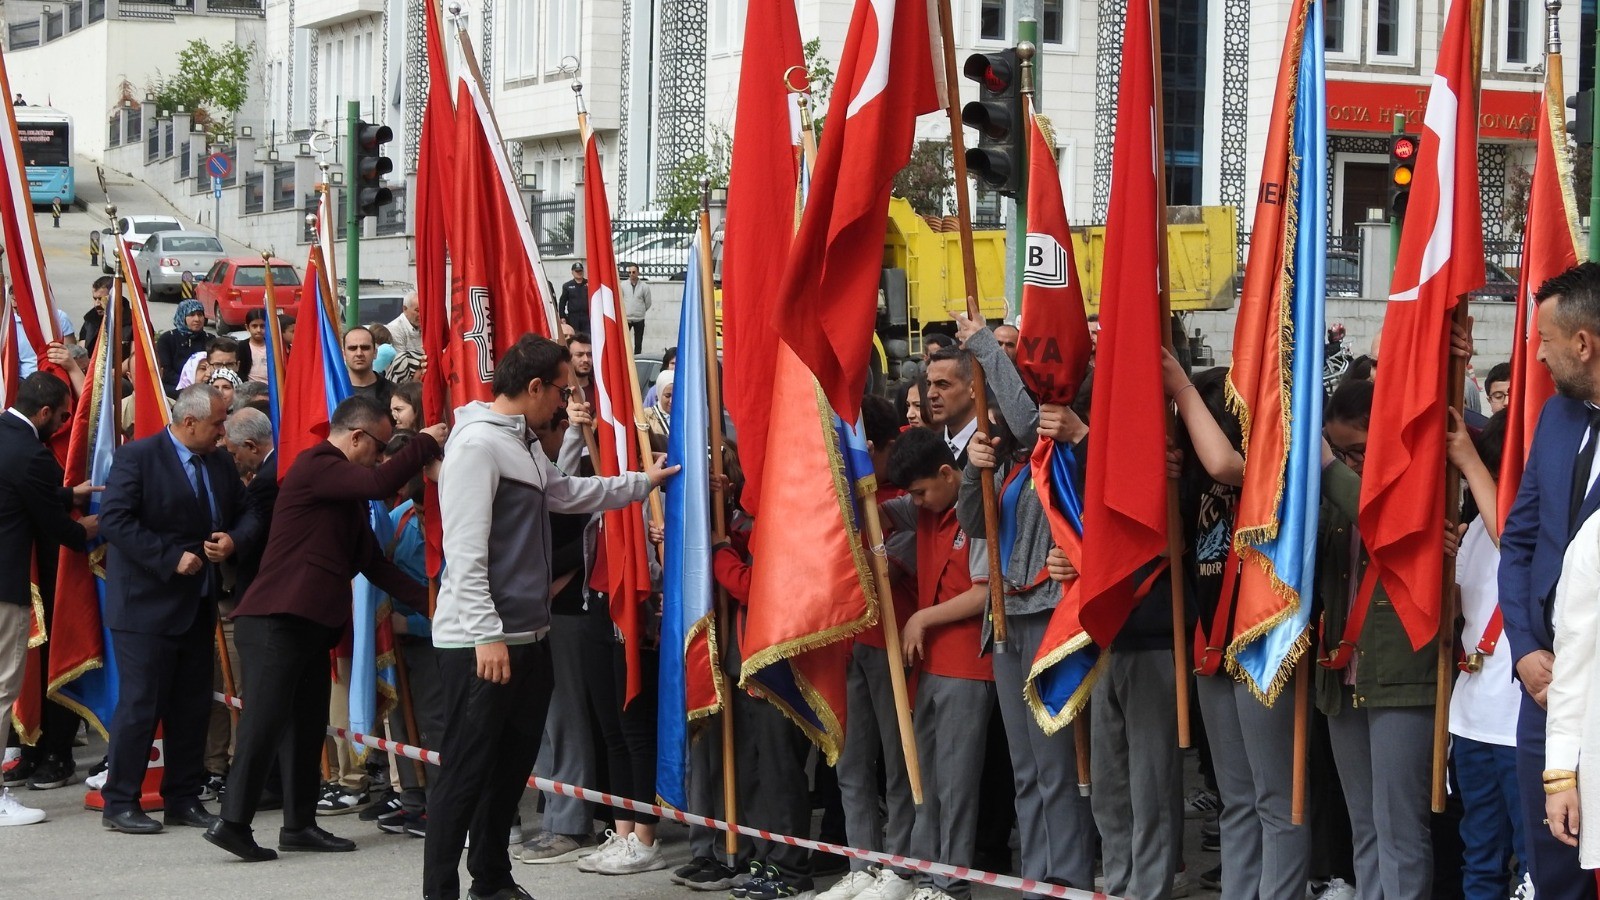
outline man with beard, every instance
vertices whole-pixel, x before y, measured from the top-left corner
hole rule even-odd
[[[568,342],[574,385],[580,395],[586,402],[592,399],[589,395],[593,382],[594,360],[592,338],[588,332],[579,330]]]
[[[1517,768],[1530,874],[1540,900],[1596,897],[1596,879],[1580,868],[1577,848],[1558,841],[1545,821],[1546,704],[1553,666],[1555,588],[1562,575],[1563,555],[1579,528],[1600,504],[1600,492],[1595,489],[1600,438],[1600,263],[1587,261],[1543,283],[1536,295],[1541,346],[1538,359],[1549,369],[1558,393],[1544,404],[1518,493],[1503,532],[1499,586],[1505,633],[1523,694],[1517,729]]]

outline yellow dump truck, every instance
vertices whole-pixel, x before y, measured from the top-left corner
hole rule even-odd
[[[915,213],[905,199],[893,198],[890,205],[890,220],[885,242],[877,328],[877,374],[897,378],[903,363],[922,354],[922,336],[927,326],[951,322],[953,313],[965,311],[960,240],[955,218],[924,217]],[[1232,207],[1170,207],[1168,235],[1171,305],[1175,311],[1231,309],[1236,289],[1237,220]],[[1005,298],[1006,238],[1005,230],[975,230],[974,248],[980,307],[985,318],[993,322],[1013,316]],[[1074,252],[1089,311],[1098,310],[1104,264],[1104,225],[1073,228]]]

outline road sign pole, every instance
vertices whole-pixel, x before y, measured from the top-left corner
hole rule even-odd
[[[220,221],[221,191],[220,187],[221,179],[217,178],[213,178],[214,212],[214,235],[220,238]]]
[[[346,294],[345,323],[347,329],[359,325],[359,255],[360,221],[358,213],[359,198],[355,193],[357,189],[356,180],[359,166],[357,145],[360,116],[360,101],[347,101],[347,152],[346,156],[345,197],[347,236],[347,257],[345,273],[345,290]]]

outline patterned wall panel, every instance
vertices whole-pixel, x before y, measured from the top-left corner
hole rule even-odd
[[[707,0],[664,0],[662,7],[661,63],[660,106],[655,121],[660,131],[657,188],[664,191],[671,173],[677,166],[705,148],[705,93]]]

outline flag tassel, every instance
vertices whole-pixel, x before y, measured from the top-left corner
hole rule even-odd
[[[702,314],[704,333],[706,388],[710,445],[710,466],[713,486],[724,482],[724,460],[723,409],[717,356],[715,290],[711,252],[711,233],[709,213],[709,181],[703,181],[699,226],[700,236],[699,255]],[[717,583],[714,623],[708,634],[714,683],[720,708],[719,723],[725,821],[736,824],[737,802],[736,751],[732,699],[722,676],[720,661],[719,639],[732,634],[733,613],[726,588]],[[714,542],[726,541],[727,517],[726,497],[714,488],[711,516]],[[737,832],[731,829],[725,833],[725,850],[730,859],[737,859],[739,849]]]
[[[953,40],[954,28],[950,0],[939,0],[938,5],[946,91],[946,111],[949,118],[955,181],[963,276],[966,293],[966,314],[971,319],[982,323],[983,317],[977,295],[978,287],[969,194],[967,190],[967,173],[959,92],[948,88],[959,83],[960,71],[957,67]],[[986,544],[991,572],[1003,572],[1000,554],[998,497],[992,468],[981,469],[981,490],[984,515]],[[991,578],[989,582],[989,612],[992,623],[994,654],[1006,652],[1007,634],[1003,579]],[[974,359],[972,384],[980,435],[987,435],[991,430],[983,369]],[[1024,72],[1030,65],[1024,62]]]

